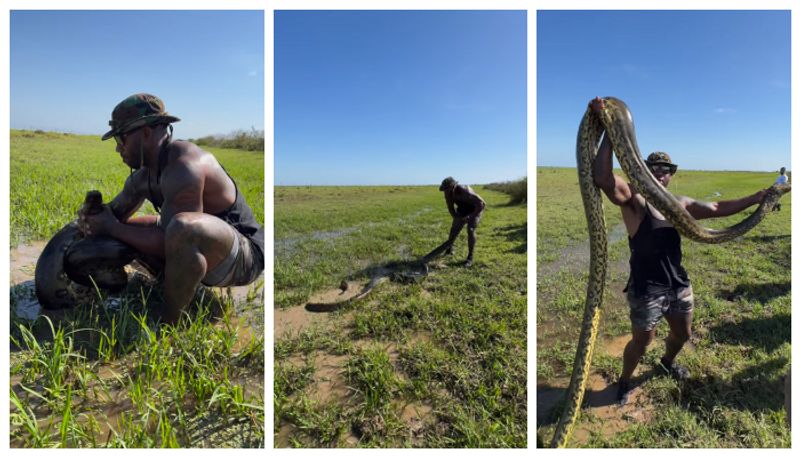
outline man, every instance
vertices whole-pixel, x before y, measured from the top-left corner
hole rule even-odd
[[[476,241],[476,229],[480,221],[485,205],[485,201],[468,186],[459,184],[453,177],[447,177],[442,182],[439,188],[444,194],[448,210],[453,219],[448,240],[423,258],[426,263],[443,252],[447,255],[452,254],[453,244],[465,225],[467,225],[468,235],[468,256],[463,266],[471,267],[473,263],[473,254]]]
[[[687,273],[682,264],[681,239],[676,229],[629,184],[612,173],[612,148],[609,138],[605,134],[593,166],[594,183],[604,192],[611,202],[620,207],[629,236],[631,274],[626,289],[632,327],[632,338],[625,348],[623,358],[623,368],[618,385],[617,400],[621,406],[628,402],[631,376],[655,335],[655,326],[662,317],[668,321],[670,332],[666,340],[666,351],[660,362],[660,370],[678,379],[689,378],[689,371],[673,361],[685,343],[690,339],[694,297]],[[716,202],[700,202],[687,197],[677,197],[684,208],[696,219],[730,216],[761,202],[767,191],[763,190],[739,199]],[[678,169],[666,152],[654,152],[648,156],[646,163],[653,175],[666,188]],[[593,112],[600,112],[605,104],[599,97],[589,102]]]
[[[781,167],[779,176],[777,178],[774,184],[775,185],[783,184],[787,184],[788,182],[788,177],[786,174],[786,169],[785,167]],[[779,211],[781,210],[781,206],[780,202],[779,202],[774,205],[773,211]]]
[[[86,236],[107,235],[127,243],[147,258],[153,259],[164,268],[165,307],[157,311],[164,322],[175,323],[194,296],[195,290],[201,282],[208,286],[232,286],[249,284],[259,276],[264,266],[264,230],[255,220],[252,212],[233,180],[210,153],[189,142],[172,139],[172,123],[181,120],[165,112],[164,103],[154,95],[141,93],[130,96],[118,104],[112,112],[111,129],[102,137],[104,141],[113,137],[122,161],[132,169],[121,192],[97,215],[79,214],[81,228]],[[131,217],[146,199],[151,202],[160,216]]]

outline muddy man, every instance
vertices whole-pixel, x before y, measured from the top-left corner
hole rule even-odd
[[[245,285],[255,281],[264,268],[264,229],[257,221],[234,181],[213,155],[190,142],[172,139],[172,124],[181,120],[167,113],[161,99],[151,94],[139,93],[127,97],[114,108],[109,130],[101,140],[114,139],[122,161],[131,168],[131,173],[119,194],[98,214],[79,213],[80,229],[87,235],[107,235],[128,244],[144,255],[158,260],[163,264],[166,307],[157,311],[164,322],[175,322],[192,299],[199,284],[222,287]],[[132,217],[146,199],[152,203],[159,216]]]
[[[453,177],[447,177],[442,182],[439,188],[443,193],[448,210],[453,219],[448,239],[424,257],[422,262],[426,263],[443,253],[447,255],[452,254],[452,248],[456,239],[466,224],[468,232],[468,256],[463,266],[468,267],[472,266],[474,249],[476,242],[476,230],[485,207],[484,200],[468,186],[459,184]]]

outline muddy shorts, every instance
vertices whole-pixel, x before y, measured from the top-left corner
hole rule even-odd
[[[465,222],[468,228],[476,229],[479,224],[482,216],[483,210],[479,214],[472,218],[468,218]],[[461,206],[456,209],[456,214],[461,217],[465,217],[468,216],[474,212],[474,207]],[[455,226],[456,221],[454,221]]]
[[[627,293],[627,297],[630,310],[630,317],[633,328],[651,331],[663,316],[669,314],[688,314],[693,311],[694,303],[693,292],[691,286],[686,288],[682,288],[675,291],[668,291],[662,294],[647,295],[639,297],[635,296],[630,287]]]
[[[264,266],[264,261],[260,251],[249,238],[230,226],[231,231],[235,233],[235,238],[228,256],[202,279],[202,283],[207,286],[220,287],[239,286],[252,283],[262,273]]]

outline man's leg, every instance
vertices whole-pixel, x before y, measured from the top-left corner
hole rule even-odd
[[[468,256],[466,260],[465,265],[467,267],[471,266],[473,262],[473,255],[474,249],[476,242],[476,232],[478,224],[480,220],[480,215],[476,216],[478,217],[471,218],[467,221],[468,233]]]
[[[645,353],[647,348],[652,342],[655,336],[655,329],[650,330],[638,329],[632,329],[632,338],[625,347],[623,355],[623,369],[620,377],[620,381],[629,382],[641,358]]]
[[[180,213],[174,216],[165,230],[165,297],[166,301],[165,308],[162,312],[162,319],[168,323],[175,323],[179,318],[181,313],[189,304],[194,296],[197,287],[206,274],[223,261],[229,254],[236,237],[232,229],[227,223],[216,217],[202,213]]]
[[[692,312],[686,313],[670,313],[665,316],[670,326],[670,332],[666,339],[666,344],[665,353],[660,362],[673,378],[684,379],[689,377],[689,372],[685,368],[673,363],[674,359],[691,336]]]
[[[617,401],[620,405],[626,404],[631,390],[630,382],[632,375],[646,351],[647,346],[649,346],[653,340],[655,335],[655,329],[649,330],[632,328],[632,338],[625,347],[623,355],[623,369],[618,382]]]

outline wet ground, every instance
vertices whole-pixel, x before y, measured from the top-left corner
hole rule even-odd
[[[29,320],[35,320],[43,311],[36,298],[34,278],[36,263],[47,242],[35,242],[10,249],[10,285],[11,303],[17,316]],[[191,441],[195,447],[249,447],[258,446],[261,439],[253,434],[251,425],[210,413],[189,419]],[[255,289],[253,285],[238,287],[211,289],[217,294],[231,299],[236,312],[228,324],[236,330],[237,338],[233,348],[234,352],[241,351],[254,335],[264,335],[263,299],[264,289],[263,285]],[[131,401],[123,395],[122,382],[127,370],[124,360],[101,366],[97,375],[98,379],[112,386],[105,396],[101,396],[91,407],[103,419],[98,422],[102,432],[98,439],[104,439],[109,427],[117,427],[121,414],[130,411]],[[234,381],[242,386],[246,395],[264,398],[263,374]],[[152,282],[151,278],[145,278],[141,270],[128,266],[130,281]],[[107,307],[118,306],[122,298],[111,295],[102,304]],[[11,377],[11,389],[20,389],[20,379]],[[47,311],[48,316],[58,315],[60,311]],[[264,284],[262,278],[254,284]],[[227,325],[221,321],[213,325]],[[83,405],[75,404],[76,409]],[[112,379],[119,379],[115,384]]]
[[[36,263],[46,244],[45,240],[20,245],[10,250],[10,293],[13,298],[12,305],[17,316],[29,320],[33,320],[42,313],[42,308],[36,299],[34,282]],[[248,296],[256,299],[259,303],[263,302],[263,287],[258,291],[253,291],[252,285],[219,289],[226,296],[230,296],[234,303],[240,303],[247,300]],[[110,295],[104,304],[112,308],[119,304],[119,297]],[[133,264],[125,267],[131,277],[137,274],[144,274],[142,269],[138,269]],[[91,294],[93,292],[88,290],[84,292]]]

